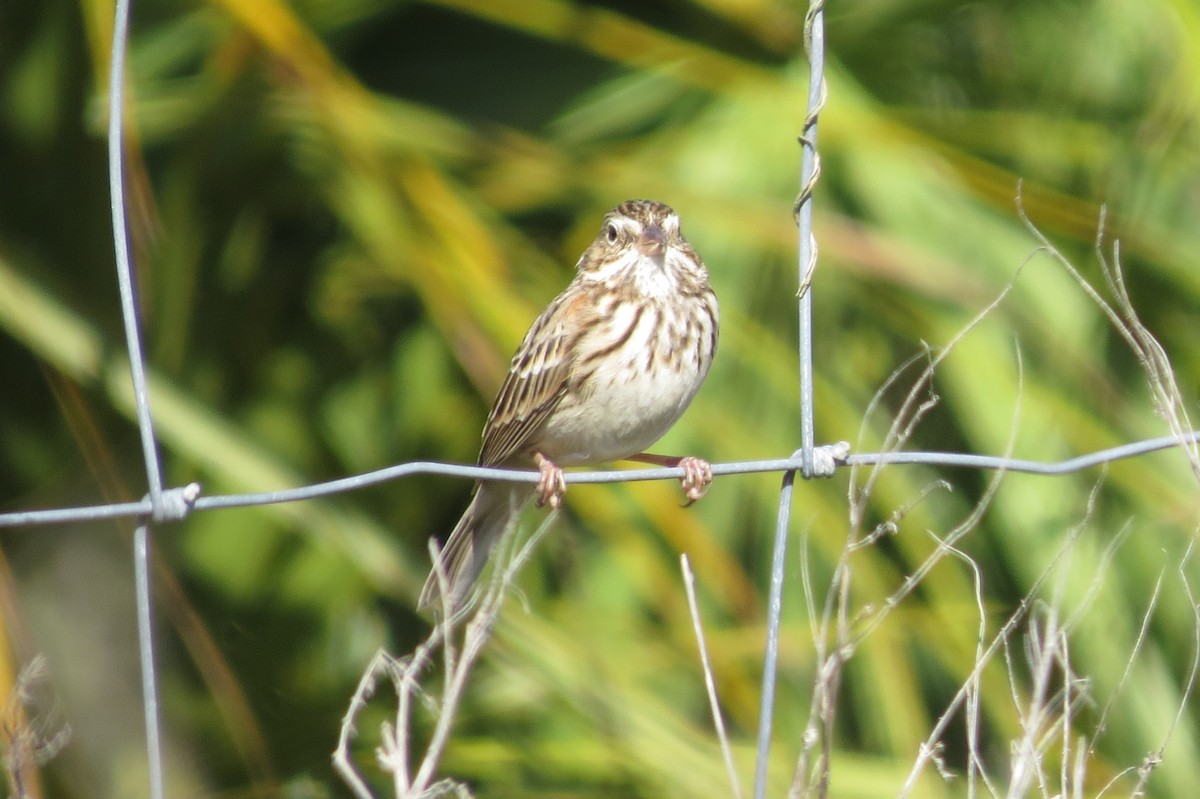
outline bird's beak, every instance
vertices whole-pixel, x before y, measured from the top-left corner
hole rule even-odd
[[[637,249],[644,256],[653,258],[660,261],[665,253],[666,245],[666,238],[661,226],[652,223],[644,228],[637,242]]]

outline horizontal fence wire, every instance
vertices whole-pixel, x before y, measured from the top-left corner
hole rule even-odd
[[[535,470],[501,469],[432,461],[402,463],[357,475],[299,487],[263,492],[201,496],[197,484],[165,490],[159,520],[179,520],[196,511],[249,507],[322,498],[422,474],[476,480],[537,483],[541,474]],[[1065,475],[1119,460],[1200,442],[1200,431],[1193,431],[1180,436],[1164,436],[1126,444],[1059,461],[1042,461],[962,453],[926,451],[897,451],[848,454],[834,461],[837,467],[901,465],[919,465],[988,470],[1051,476]],[[140,501],[98,505],[0,513],[0,528],[88,522],[116,518],[141,517],[154,518],[155,508],[149,497]],[[681,467],[564,472],[567,485],[606,484],[683,478],[685,471]],[[804,460],[801,452],[787,458],[714,463],[711,468],[714,476],[766,473],[804,472]]]
[[[542,474],[531,469],[496,469],[433,461],[415,461],[311,485],[256,493],[200,495],[198,483],[163,491],[160,521],[178,521],[192,511],[215,510],[287,503],[308,499],[317,499],[418,475],[436,475],[466,479],[536,483]],[[1164,435],[1092,452],[1062,461],[1037,461],[958,452],[856,452],[836,460],[835,467],[869,467],[873,465],[936,465],[940,467],[1010,471],[1023,474],[1063,475],[1173,447],[1200,443],[1200,430],[1181,435]],[[38,524],[65,524],[75,522],[95,522],[110,518],[155,516],[155,505],[148,496],[144,500],[122,503],[0,513],[0,528],[23,527]],[[685,474],[681,467],[646,469],[619,469],[565,472],[566,485],[594,485],[598,483],[677,480]],[[713,463],[713,476],[794,471],[804,472],[804,456],[799,452],[789,458]]]

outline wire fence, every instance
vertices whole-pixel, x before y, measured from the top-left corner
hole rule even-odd
[[[418,475],[537,483],[538,471],[499,469],[438,462],[409,462],[345,478],[277,491],[205,496],[199,484],[164,488],[147,379],[127,229],[123,147],[124,71],[131,0],[116,0],[108,101],[108,153],[114,248],[121,307],[148,492],[142,501],[0,513],[0,528],[72,523],[121,518],[134,518],[133,558],[136,589],[138,638],[151,798],[164,797],[159,701],[153,631],[150,558],[155,524],[183,521],[190,513],[310,500]],[[812,233],[813,192],[821,173],[817,147],[818,116],[827,96],[824,75],[824,2],[811,1],[805,22],[805,43],[811,67],[806,116],[800,140],[802,158],[799,195],[794,209],[798,233],[798,276],[800,449],[789,457],[712,464],[713,476],[773,472],[782,473],[772,551],[754,791],[755,799],[765,798],[779,647],[779,634],[794,477],[830,477],[838,467],[901,465],[925,465],[1051,476],[1067,474],[1164,449],[1200,443],[1200,431],[1178,430],[1172,435],[1135,442],[1060,461],[1047,462],[966,453],[893,451],[853,454],[845,443],[817,447],[814,427],[812,322],[813,280],[817,263],[817,245]],[[568,484],[608,483],[682,478],[683,468],[650,468],[613,471],[576,471],[565,475]]]
[[[531,470],[501,469],[442,462],[408,462],[348,477],[277,491],[204,496],[199,482],[161,490],[158,506],[149,495],[140,501],[109,504],[0,513],[0,528],[83,522],[121,518],[146,518],[155,522],[183,521],[192,511],[230,509],[311,500],[418,475],[448,476],[461,479],[537,483],[541,474]],[[845,442],[813,448],[809,468],[801,450],[787,458],[724,462],[711,465],[714,476],[783,472],[800,472],[811,469],[810,477],[830,477],[840,467],[900,465],[943,466],[1053,476],[1066,475],[1120,460],[1200,442],[1200,430],[1138,441],[1059,461],[1043,461],[955,452],[898,452],[852,453]],[[565,480],[568,485],[599,484],[679,479],[685,475],[681,467],[566,472]]]

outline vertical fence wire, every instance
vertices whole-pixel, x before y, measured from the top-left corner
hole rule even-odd
[[[813,209],[813,192],[819,173],[819,159],[816,151],[818,115],[825,96],[823,69],[824,42],[823,31],[823,0],[811,0],[805,20],[804,39],[810,66],[809,87],[804,124],[799,140],[801,147],[801,187],[795,210],[798,235],[798,344],[801,426],[801,470],[805,479],[814,476],[815,427],[813,406],[812,307],[812,281],[816,265],[817,249],[812,229]],[[778,655],[778,649],[791,503],[795,471],[786,471],[783,476],[773,546],[767,614],[767,625],[755,770],[754,799],[765,799],[773,721]]]
[[[812,282],[816,266],[817,248],[812,229],[813,209],[813,192],[819,173],[819,161],[816,149],[818,115],[824,99],[823,55],[824,51],[823,22],[823,0],[812,0],[805,22],[805,42],[810,64],[809,90],[803,129],[799,141],[801,145],[801,187],[796,209],[799,281],[798,296],[798,340],[803,473],[806,478],[813,476],[814,470],[813,452],[815,436],[812,377],[813,369],[812,344]]]
[[[781,620],[782,596],[787,547],[787,534],[795,470],[788,470],[783,475],[774,540],[768,604],[766,645],[765,649],[754,786],[753,799],[765,799],[771,737],[778,651],[779,629]]]
[[[124,69],[131,0],[117,0],[115,5],[109,80],[108,141],[110,197],[117,275],[137,420],[145,464],[152,518],[157,518],[162,504],[162,483],[157,446],[151,417],[143,352],[140,336],[125,206],[124,161],[123,153]],[[150,797],[160,799],[164,796],[161,740],[156,672],[154,659],[150,563],[151,528],[149,520],[142,516],[135,528],[133,542],[137,625]]]
[[[152,642],[152,607],[150,589],[150,525],[144,522],[137,525],[134,535],[134,557],[139,651],[148,770],[151,799],[164,799],[164,785],[156,667]]]
[[[117,0],[115,13],[109,86],[108,154],[111,209],[118,283],[127,349],[130,364],[137,420],[141,441],[151,502],[156,514],[161,504],[162,484],[156,440],[150,411],[143,348],[141,343],[130,253],[125,201],[123,139],[123,97],[124,65],[129,13],[132,0]]]

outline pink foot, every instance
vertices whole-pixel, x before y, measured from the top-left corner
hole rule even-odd
[[[681,459],[678,465],[686,472],[681,480],[682,487],[688,500],[685,506],[690,505],[704,496],[713,479],[711,465],[706,461],[692,456],[688,456]]]
[[[534,453],[534,461],[540,471],[540,477],[537,487],[537,506],[542,507],[548,504],[553,509],[557,509],[561,506],[562,495],[567,491],[563,470],[540,453]]]
[[[684,507],[689,506],[704,496],[713,479],[712,469],[708,461],[692,456],[682,457],[657,455],[650,453],[638,453],[627,458],[627,460],[649,463],[662,466],[683,468],[685,473],[681,480],[682,487],[688,500]]]

